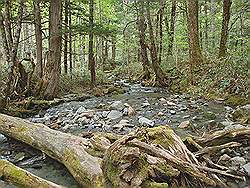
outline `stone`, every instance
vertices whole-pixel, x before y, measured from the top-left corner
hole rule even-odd
[[[233,120],[242,122],[247,123],[249,123],[250,121],[250,104],[240,107],[233,111],[231,115],[232,115]]]
[[[164,98],[160,98],[159,101],[163,103],[167,102],[168,101]]]
[[[225,120],[227,121],[223,121],[219,123],[225,127],[232,125],[234,123],[231,121],[229,121]]]
[[[229,155],[225,154],[224,154],[219,158],[218,162],[219,164],[226,165],[231,159],[231,157]]]
[[[244,128],[246,127],[240,124],[232,124],[227,126],[223,129],[226,131],[240,129]]]
[[[4,135],[0,134],[0,143],[5,141],[7,139]]]
[[[95,112],[94,110],[86,110],[86,111],[81,113],[80,116],[83,117],[92,118],[94,116]]]
[[[170,110],[170,114],[172,115],[176,114],[176,111],[174,110]]]
[[[124,125],[119,123],[114,125],[113,124],[113,129],[118,129],[119,130],[123,129]]]
[[[154,121],[150,120],[149,119],[142,116],[137,117],[139,118],[139,122],[141,125],[145,125],[151,127],[155,126],[154,125]]]
[[[166,115],[162,112],[158,112],[157,116],[158,115],[159,116],[163,116]]]
[[[113,110],[117,110],[119,111],[123,110],[124,106],[124,104],[120,101],[117,101],[113,102],[110,106],[110,108]]]
[[[213,120],[216,119],[216,115],[212,112],[211,111],[207,111],[203,113],[203,117],[207,119]]]
[[[250,163],[248,163],[242,166],[242,167],[244,170],[248,175],[249,177],[250,175]]]
[[[132,116],[136,114],[136,112],[130,105],[128,108],[128,116]]]
[[[169,106],[176,106],[176,103],[169,101],[168,100],[166,104]]]
[[[190,121],[185,121],[181,122],[181,124],[177,127],[182,128],[186,128],[190,126]]]
[[[150,104],[147,100],[146,102],[142,103],[142,108],[144,108],[150,106]]]
[[[183,116],[183,119],[186,119],[190,117],[190,115],[187,115]]]
[[[123,115],[120,111],[114,110],[110,111],[110,112],[107,117],[108,119],[112,119],[113,120],[121,118]]]
[[[102,117],[106,118],[110,112],[111,111],[103,111],[102,113]]]
[[[78,108],[76,112],[76,114],[80,114],[86,111],[86,108],[82,106]]]
[[[231,158],[230,162],[231,160],[231,164],[233,167],[237,167],[242,166],[246,164],[246,160],[242,157],[237,156],[232,158]]]

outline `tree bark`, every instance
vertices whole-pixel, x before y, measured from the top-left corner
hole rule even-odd
[[[70,76],[72,76],[73,68],[73,49],[72,44],[73,46],[72,30],[72,12],[71,5],[69,5],[69,66]]]
[[[168,81],[167,81],[165,73],[164,73],[159,64],[159,61],[157,55],[157,51],[155,41],[154,33],[151,19],[150,10],[150,5],[149,0],[147,0],[146,12],[148,23],[149,30],[150,42],[150,53],[152,61],[152,66],[156,76],[156,80],[161,86],[165,86],[169,85]]]
[[[162,57],[163,45],[163,18],[164,14],[165,4],[164,0],[160,0],[160,5],[159,20],[159,33],[160,37],[159,48],[159,64],[161,64]]]
[[[36,46],[36,73],[38,76],[38,77],[42,79],[43,74],[43,70],[42,53],[42,32],[41,17],[41,13],[40,6],[41,0],[36,0],[34,3],[34,10],[35,28]]]
[[[224,57],[226,56],[227,48],[228,29],[228,27],[230,19],[230,9],[232,2],[231,0],[224,0],[223,3],[223,17],[221,33],[220,45],[219,52],[219,58]]]
[[[31,188],[36,188],[34,187],[41,188],[66,188],[63,186],[61,186],[47,180],[41,178],[32,174],[31,173],[16,166],[6,160],[0,160],[0,176],[4,181],[9,182],[20,187]]]
[[[202,63],[203,59],[199,42],[199,38],[198,21],[198,0],[187,0],[187,23],[188,27],[189,43],[189,61],[190,81],[192,85],[194,84],[193,73],[194,66]]]
[[[65,26],[64,41],[64,73],[67,74],[68,74],[68,26],[69,22],[68,19],[69,5],[69,1],[67,0],[65,2],[65,16],[64,14],[65,18],[64,22]]]
[[[176,0],[172,0],[171,14],[170,23],[169,39],[168,51],[168,55],[172,55],[173,53],[173,49],[174,37],[175,29],[176,13]]]
[[[149,65],[149,63],[147,51],[147,46],[145,36],[146,36],[145,34],[147,26],[146,22],[145,24],[144,6],[143,3],[145,2],[140,2],[138,9],[139,9],[138,14],[138,18],[137,22],[139,34],[140,52],[143,69],[144,73],[143,74],[142,79],[146,79],[146,80],[150,78]]]
[[[93,38],[94,40],[93,28],[94,30],[94,2],[93,0],[89,0],[89,68],[91,75],[91,81],[92,87],[96,86],[96,76],[95,63],[93,47],[94,43]]]
[[[53,130],[44,125],[40,124],[35,124],[19,118],[7,116],[7,115],[0,114],[0,133],[25,143],[37,149],[42,151],[52,158],[64,164],[69,171],[77,181],[82,187],[102,187],[103,183],[102,172],[98,159],[99,158],[94,157],[87,153],[87,149],[89,144],[87,140],[83,138]]]
[[[47,63],[45,69],[44,81],[43,86],[43,90],[42,96],[47,99],[50,99],[55,98],[58,92],[59,78],[60,71],[61,57],[61,40],[62,42],[61,33],[61,15],[62,1],[60,0],[51,0],[50,3],[50,15],[49,22],[50,20],[49,29],[50,33],[49,46],[49,51]]]
[[[111,65],[112,69],[115,69],[116,67],[116,41],[115,37],[112,37],[112,58]]]

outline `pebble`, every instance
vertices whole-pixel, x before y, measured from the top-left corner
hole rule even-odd
[[[181,124],[177,127],[182,128],[186,128],[190,126],[190,121],[185,121],[181,122]]]
[[[157,116],[158,115],[159,116],[163,116],[166,115],[162,112],[158,112]]]
[[[154,125],[154,121],[150,120],[147,118],[141,116],[137,117],[139,118],[139,123],[142,125],[146,125],[150,127],[153,127]]]
[[[118,119],[124,115],[119,111],[115,110],[113,110],[108,114],[107,118],[113,120]]]
[[[234,167],[242,166],[246,164],[246,160],[242,157],[237,156],[232,158],[231,158],[230,162],[231,160],[231,165]]]
[[[170,114],[172,115],[176,114],[176,111],[172,110],[170,110]]]
[[[249,177],[250,175],[250,163],[248,163],[242,166],[242,167],[244,170],[248,175]]]

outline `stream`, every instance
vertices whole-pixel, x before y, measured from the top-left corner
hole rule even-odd
[[[82,102],[72,102],[64,103],[41,112],[35,116],[27,118],[30,121],[47,125],[51,128],[81,136],[82,132],[94,131],[111,132],[121,134],[125,134],[137,129],[139,127],[152,127],[166,124],[173,128],[178,135],[183,138],[188,135],[202,136],[203,132],[208,132],[212,130],[225,130],[247,126],[236,122],[232,122],[230,115],[234,109],[224,104],[223,100],[207,101],[201,98],[195,98],[189,95],[174,95],[163,89],[159,88],[144,87],[139,84],[130,84],[125,81],[120,81],[115,84],[120,85],[126,88],[125,94],[110,95],[88,99]],[[23,168],[39,176],[59,184],[74,188],[79,186],[68,172],[64,166],[38,151],[26,145],[0,135],[0,159],[6,159]],[[234,150],[231,151],[231,157],[239,157],[245,160],[245,164],[249,166],[250,158],[249,154],[250,147],[246,147],[243,151],[239,152]],[[11,188],[16,186],[7,184],[0,180],[0,187],[6,187]]]

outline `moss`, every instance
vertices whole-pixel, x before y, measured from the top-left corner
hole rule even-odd
[[[160,126],[156,127],[147,129],[150,142],[151,140],[153,145],[154,144],[155,144],[163,146],[164,148],[168,148],[170,146],[174,144],[174,140],[173,139],[172,134],[174,134],[173,130],[166,126]],[[143,139],[145,139],[144,137]]]
[[[225,101],[227,105],[234,106],[244,105],[249,103],[250,102],[249,98],[246,98],[241,96],[235,95],[230,95],[232,96],[228,96]]]
[[[203,117],[207,119],[213,120],[216,119],[216,116],[213,112],[207,111],[203,113]]]
[[[143,188],[167,188],[170,186],[166,183],[161,183],[153,182],[147,181],[149,182],[145,182],[142,187]]]
[[[64,152],[64,158],[67,160],[63,163],[66,164],[70,164],[70,168],[73,168],[74,170],[74,174],[72,173],[76,179],[80,184],[79,180],[81,180],[81,183],[84,183],[86,185],[91,185],[91,183],[93,183],[90,178],[89,178],[87,173],[83,174],[81,173],[83,172],[81,163],[76,156],[71,150],[67,149]]]

